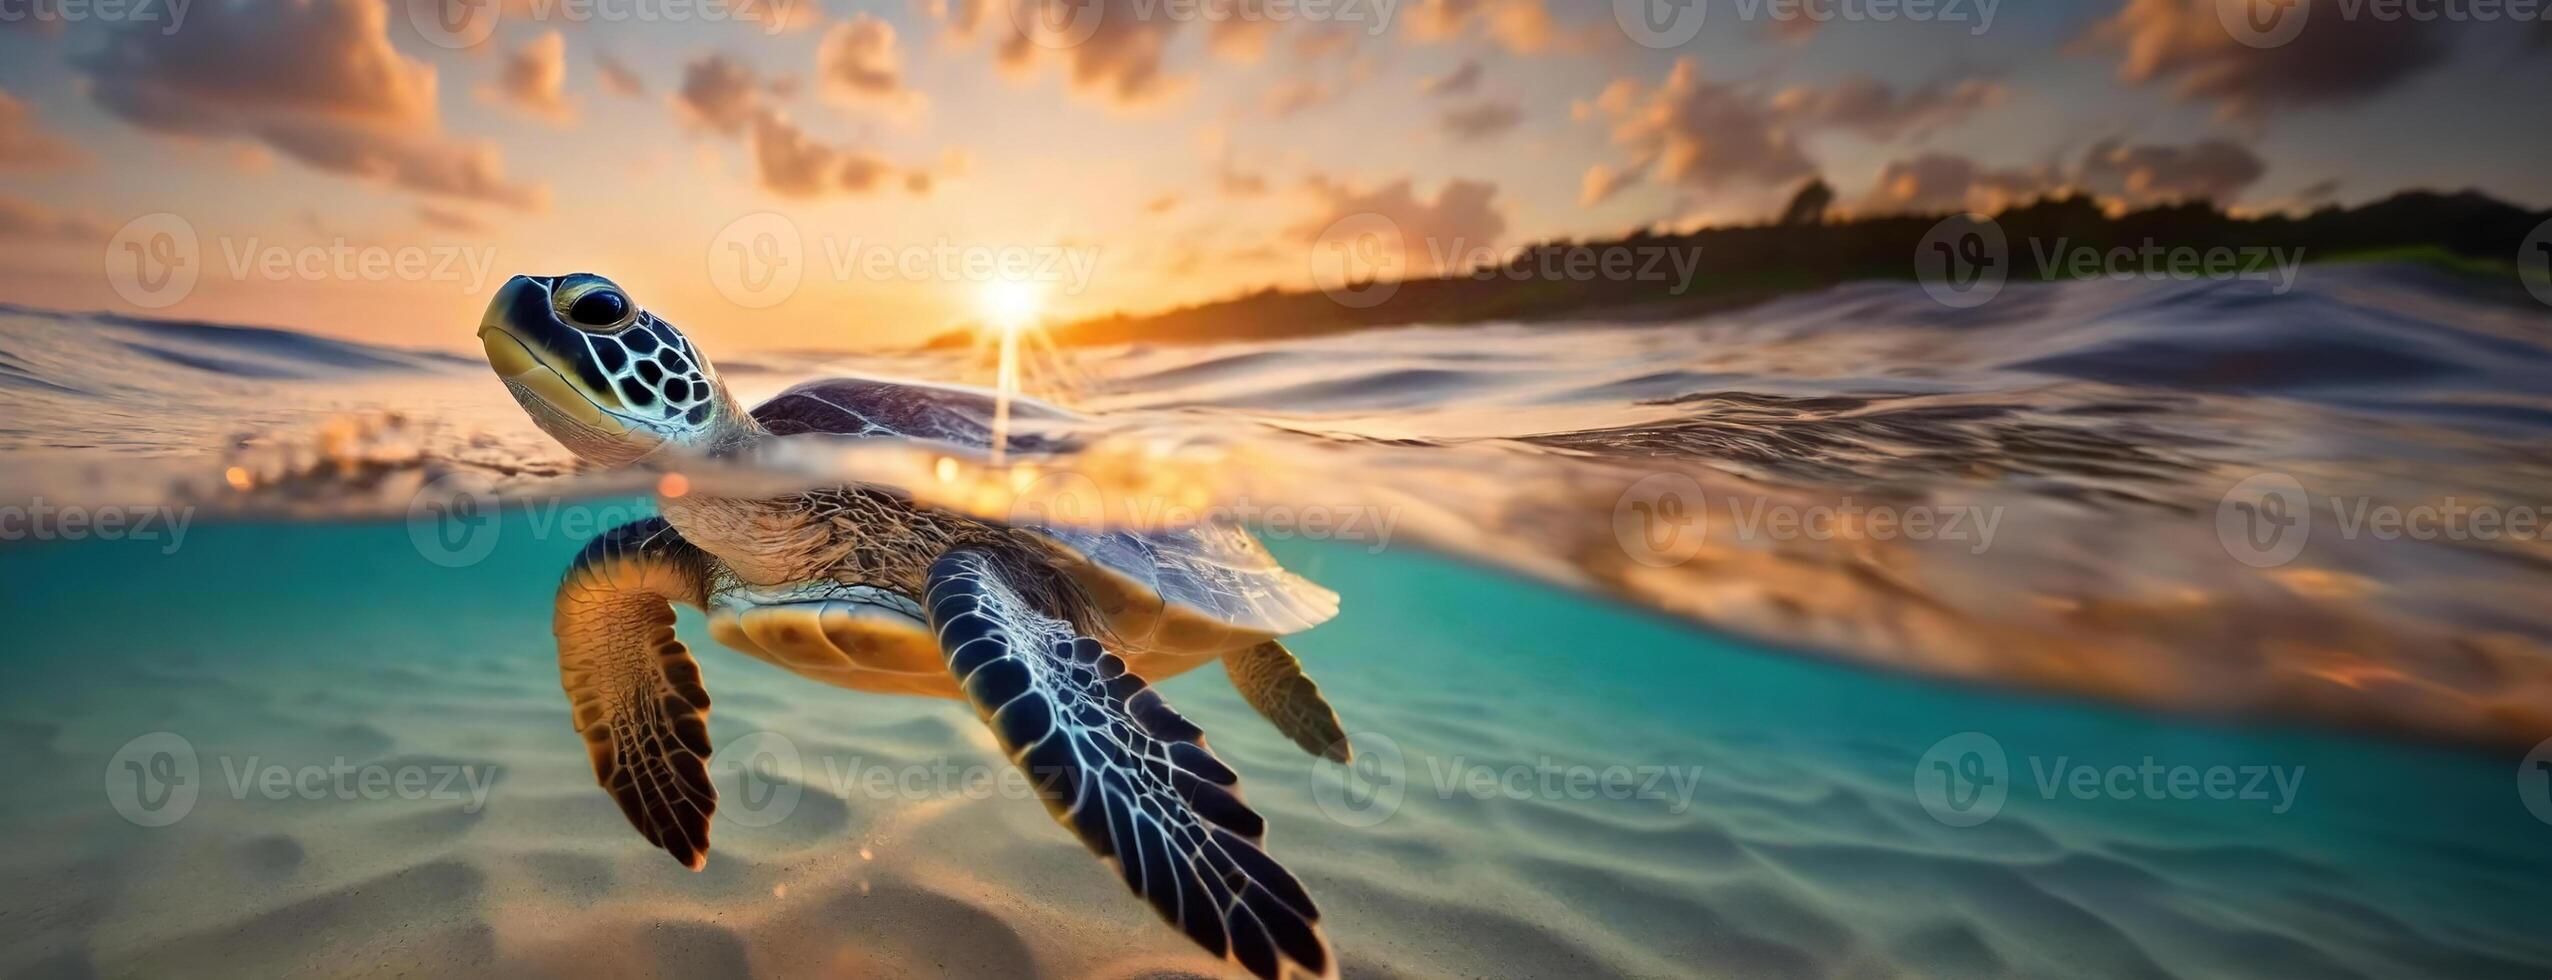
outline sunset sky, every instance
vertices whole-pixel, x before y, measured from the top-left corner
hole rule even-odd
[[[1753,2],[1710,0],[1696,37],[1676,46],[1645,45],[1597,0],[1334,0],[1324,20],[1280,0],[1204,4],[1271,16],[1205,19],[1178,0],[1101,0],[1087,37],[1034,28],[1039,1],[517,0],[438,21],[426,0],[195,0],[172,25],[170,0],[0,0],[0,301],[275,325],[405,345],[466,349],[486,296],[511,272],[599,271],[716,350],[906,344],[980,315],[968,254],[1021,255],[1051,277],[1043,300],[1053,317],[1149,310],[1306,281],[1318,232],[1344,217],[1378,213],[1401,229],[1418,272],[1455,250],[1768,216],[1808,177],[1828,179],[1845,211],[1981,208],[2067,186],[2137,202],[2196,196],[2255,210],[2363,201],[2406,187],[2477,188],[2534,208],[2552,203],[2552,131],[2538,100],[2552,85],[2552,33],[2541,23],[2348,20],[2336,0],[2318,0],[2292,42],[2262,49],[2237,41],[2210,0],[1949,3],[1961,22],[1866,22],[1862,0],[1811,1],[1838,19],[1787,18]],[[119,229],[165,211],[196,236],[193,288],[136,305],[108,274]],[[740,254],[770,247],[774,228],[795,236],[796,287],[736,286]],[[337,243],[423,261],[407,273],[285,265]],[[143,3],[106,22],[102,3]]]

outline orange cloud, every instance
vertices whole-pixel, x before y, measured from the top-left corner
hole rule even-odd
[[[495,147],[485,142],[455,140],[442,133],[435,100],[435,69],[399,53],[387,39],[387,10],[382,0],[244,0],[196,7],[184,31],[164,35],[155,22],[137,22],[109,34],[101,48],[74,61],[89,77],[91,99],[109,112],[143,129],[172,136],[252,140],[314,169],[383,182],[405,190],[531,209],[546,207],[547,188],[507,180]]]
[[[508,54],[495,81],[479,90],[482,98],[552,122],[563,123],[572,121],[576,110],[565,93],[566,70],[564,36],[553,29]]]
[[[831,145],[811,135],[763,97],[768,89],[744,66],[721,55],[710,55],[686,65],[683,85],[672,97],[678,112],[696,128],[743,139],[752,158],[757,185],[777,195],[794,198],[814,198],[840,193],[865,196],[897,185],[914,194],[928,194],[935,186],[937,177],[924,168],[904,169],[863,148]],[[962,164],[963,154],[951,153],[951,173]]]
[[[1603,164],[1589,165],[1581,181],[1580,204],[1589,207],[1601,204],[1645,179],[1647,166],[1637,165],[1618,170]]]
[[[896,175],[896,167],[875,155],[861,150],[835,148],[815,140],[773,110],[765,110],[754,116],[750,143],[761,186],[784,197],[811,198],[839,191],[857,195],[872,194]]]
[[[1989,168],[1963,156],[1929,152],[1915,158],[1888,162],[1854,210],[1863,214],[1904,213],[1930,213],[1964,211],[1988,214],[2067,188],[2069,182],[2048,168]]]
[[[1453,271],[1463,258],[1493,247],[1505,234],[1509,222],[1495,199],[1499,189],[1492,183],[1457,179],[1441,185],[1432,201],[1417,195],[1412,181],[1404,178],[1368,192],[1316,175],[1306,186],[1319,205],[1310,218],[1297,227],[1297,233],[1305,242],[1318,242],[1329,229],[1349,220],[1368,221],[1376,215],[1397,232],[1402,261],[1412,275],[1428,275]]]
[[[1882,141],[1907,136],[1920,137],[1940,127],[1951,124],[2006,101],[2008,90],[1999,80],[1982,78],[1934,82],[1899,94],[1893,85],[1863,76],[1854,76],[1827,88],[1795,87],[1775,95],[1772,108],[1798,124],[1849,130]]]
[[[2216,138],[2183,145],[2135,144],[2109,138],[2092,146],[2077,164],[1999,168],[1983,166],[1966,157],[1936,152],[1888,163],[1854,210],[1864,213],[1967,211],[1986,213],[2065,191],[2089,192],[2130,207],[2204,200],[2226,205],[2265,176],[2266,165],[2249,147]]]
[[[819,45],[816,75],[823,90],[844,103],[884,106],[901,111],[917,108],[924,102],[922,95],[905,86],[894,26],[863,12],[830,28]]]
[[[2208,139],[2185,145],[2129,145],[2114,139],[2095,144],[2086,154],[2078,179],[2092,190],[2134,205],[2202,200],[2227,202],[2264,177],[2267,165],[2248,147],[2222,139]]]
[[[1601,21],[1574,32],[1561,28],[1554,20],[1544,0],[1416,0],[1401,10],[1406,32],[1420,43],[1438,43],[1462,38],[1477,29],[1479,33],[1511,53],[1525,55],[1589,50],[1597,47],[1613,27],[1609,9]]]
[[[2450,54],[2446,22],[2340,17],[2337,7],[2300,0],[2282,16],[2304,19],[2289,40],[2256,46],[2240,41],[2219,13],[2219,0],[2128,0],[2117,14],[2093,27],[2086,46],[2119,51],[2121,79],[2136,84],[2176,81],[2176,93],[2183,101],[2216,103],[2223,117],[2257,122],[2274,110],[2361,102],[2445,62]]]
[[[1613,143],[1628,154],[1623,164],[1591,166],[1581,179],[1580,204],[1597,205],[1650,178],[1701,191],[1756,190],[1794,186],[1818,175],[1819,168],[1801,147],[1801,134],[1819,130],[1848,132],[1881,142],[1923,136],[2003,102],[2008,92],[2001,81],[1989,78],[1946,79],[1907,89],[1863,76],[1852,76],[1829,86],[1795,86],[1766,97],[1751,88],[1706,80],[1690,58],[1680,59],[1654,89],[1631,77],[1614,80],[1592,99],[1573,103],[1572,116],[1583,122],[1609,122]],[[1961,197],[1982,180],[1967,172],[1949,173],[1934,159],[1928,169],[1886,177],[1872,199],[1901,203]],[[1903,187],[1902,196],[1888,196],[1890,187]],[[1956,191],[1937,189],[1954,183]]]
[[[760,87],[751,70],[723,55],[711,55],[686,65],[681,85],[672,96],[673,104],[688,123],[729,136],[741,135],[759,109]]]
[[[1181,22],[1153,0],[937,0],[926,9],[946,22],[952,40],[969,40],[981,32],[993,37],[997,63],[1014,75],[1032,72],[1045,61],[1060,62],[1074,92],[1114,105],[1136,105],[1163,99],[1181,86],[1163,67],[1167,49]]]
[[[1643,171],[1653,168],[1663,179],[1706,190],[1737,186],[1785,186],[1815,175],[1816,169],[1800,149],[1781,111],[1740,88],[1713,83],[1701,77],[1692,59],[1679,59],[1658,88],[1643,92],[1635,81],[1616,81],[1579,115],[1613,118],[1613,143],[1631,153],[1631,167]]]

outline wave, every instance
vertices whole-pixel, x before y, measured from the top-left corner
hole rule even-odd
[[[317,336],[284,329],[149,318],[110,313],[70,313],[0,304],[0,375],[57,393],[98,395],[228,379],[259,381],[340,379],[359,374],[450,370],[475,364],[474,360],[450,353],[397,348]]]
[[[941,446],[865,440],[729,476],[763,485],[859,481],[900,487],[928,502],[1003,518],[1058,472],[1114,498],[1181,505],[1086,510],[1129,525],[1226,505],[1386,516],[1395,536],[1353,544],[1416,543],[1808,653],[1915,673],[2212,715],[2309,721],[2469,742],[2531,742],[2552,726],[2552,559],[2534,535],[2373,534],[2350,517],[2448,506],[2552,517],[2552,461],[2540,452],[2552,423],[2552,316],[2428,266],[2319,266],[2288,290],[2271,281],[2012,283],[1984,312],[1946,310],[1911,283],[1859,283],[1684,322],[1400,328],[1269,343],[1129,346],[1075,353],[1090,421],[1070,438],[1019,447],[1000,465]],[[69,450],[67,466],[14,465],[0,495],[170,496],[225,511],[311,515],[399,514],[447,475],[511,493],[629,493],[646,478],[596,478],[535,429],[471,359],[261,330],[7,310],[0,313],[0,401],[32,406],[0,429],[0,448]],[[808,376],[858,370],[944,381],[983,380],[970,353],[874,357],[758,352],[725,379],[750,404]],[[2301,550],[2263,562],[2225,529],[2260,476],[2298,486],[2309,536]]]

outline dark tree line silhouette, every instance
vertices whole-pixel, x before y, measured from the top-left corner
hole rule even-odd
[[[1947,215],[1884,216],[1835,221],[1821,219],[1832,193],[1813,183],[1799,194],[1780,222],[1666,234],[1645,230],[1612,240],[1543,242],[1513,252],[1509,266],[1400,281],[1382,301],[1362,306],[1341,303],[1319,290],[1271,290],[1149,315],[1117,315],[1062,325],[1054,332],[1061,343],[1192,342],[1303,336],[1380,326],[1578,319],[1663,320],[1732,308],[1854,280],[1915,279],[1923,240]],[[2280,249],[2312,262],[2397,252],[2493,270],[2510,279],[2525,238],[2552,213],[2535,213],[2477,192],[2408,191],[2354,208],[2326,207],[2305,215],[2231,216],[2206,201],[2160,206],[2111,215],[2092,197],[2068,195],[2016,206],[1993,216],[2009,243],[2003,254],[2012,283],[2064,278],[2070,271],[2050,243],[2062,240],[2068,253],[2081,248]],[[1566,268],[1572,250],[1682,251],[1689,277],[1648,275],[1579,277],[1507,274],[1507,268]],[[969,341],[952,334],[932,346]]]

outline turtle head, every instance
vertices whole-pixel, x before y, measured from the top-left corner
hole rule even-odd
[[[626,465],[671,445],[712,452],[753,434],[753,424],[720,383],[711,365],[677,329],[639,307],[623,288],[602,276],[581,273],[557,277],[516,276],[502,287],[485,312],[478,332],[490,364],[535,423],[582,458],[607,465]]]

